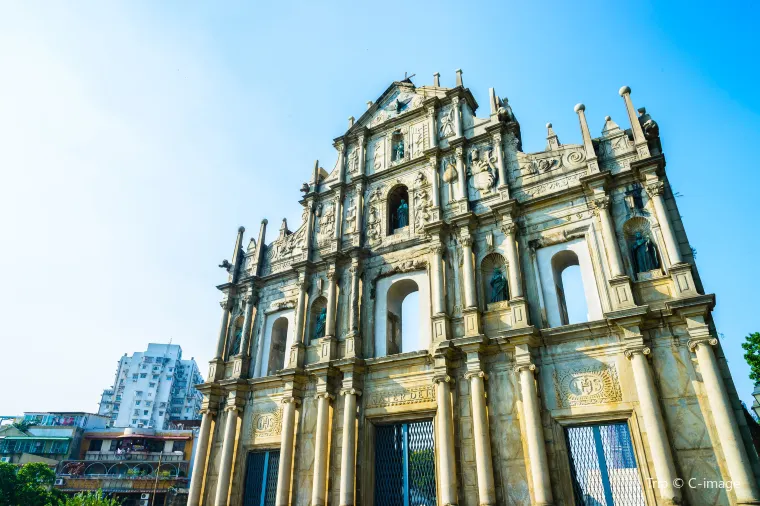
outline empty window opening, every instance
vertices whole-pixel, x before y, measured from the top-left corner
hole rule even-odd
[[[551,260],[561,320],[562,325],[586,322],[590,320],[584,285],[578,256],[572,251],[565,250],[557,253]]]
[[[283,369],[285,365],[284,362],[287,342],[288,326],[288,319],[284,317],[280,317],[273,323],[271,338],[271,350],[267,367],[267,375],[272,375],[278,370]]]
[[[387,315],[387,330],[386,334],[388,355],[403,353],[420,349],[421,345],[420,335],[419,288],[416,282],[410,279],[402,279],[392,285],[388,292]]]

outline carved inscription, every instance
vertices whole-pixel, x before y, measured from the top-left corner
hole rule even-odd
[[[368,398],[366,408],[372,408],[404,405],[427,402],[434,402],[436,397],[435,389],[433,385],[429,385],[417,387],[404,388],[389,390],[380,390],[371,393]]]
[[[559,407],[569,407],[589,405],[611,402],[618,402],[623,400],[616,369],[613,364],[600,366],[580,368],[558,373],[555,369],[553,376],[557,403]]]
[[[586,175],[586,171],[584,170],[569,175],[565,177],[553,179],[553,180],[526,188],[523,188],[515,193],[515,198],[519,201],[524,201],[543,195],[563,190],[572,186],[578,185],[580,178]]]
[[[250,434],[251,438],[257,438],[279,436],[282,430],[282,410],[279,408],[273,408],[269,411],[255,412],[253,414]]]

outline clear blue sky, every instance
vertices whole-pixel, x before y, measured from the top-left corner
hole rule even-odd
[[[218,262],[231,255],[236,228],[242,224],[255,234],[262,217],[271,222],[270,240],[283,217],[296,224],[300,218],[299,189],[317,157],[329,168],[336,158],[330,141],[394,80],[415,72],[417,85],[429,84],[437,70],[444,86],[452,86],[457,67],[486,114],[489,86],[508,98],[521,123],[525,150],[543,150],[546,122],[551,121],[562,142],[579,144],[581,137],[573,105],[584,101],[593,134],[598,136],[608,113],[622,126],[628,126],[618,88],[629,84],[635,106],[645,106],[658,122],[673,184],[706,289],[717,294],[716,320],[741,397],[748,402],[752,388],[740,346],[744,334],[760,330],[757,302],[760,243],[756,223],[760,176],[754,158],[759,127],[757,3],[641,2],[471,3],[453,2],[267,2],[253,8],[253,2],[0,2],[0,341],[2,345],[0,415],[32,410],[96,410],[101,390],[111,384],[119,355],[171,339],[199,361],[203,372],[214,348],[220,311],[215,285],[224,280]]]

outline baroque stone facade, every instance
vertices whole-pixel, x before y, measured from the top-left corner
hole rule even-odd
[[[635,112],[628,87],[619,90],[630,128],[619,127],[608,115],[600,137],[591,138],[582,103],[576,106],[583,144],[562,144],[549,123],[545,151],[529,153],[522,151],[520,126],[508,102],[490,90],[489,115],[475,116],[478,105],[458,70],[455,87],[417,86],[408,79],[393,83],[334,143],[338,159],[329,173],[317,163],[302,190],[302,223],[292,232],[284,219],[274,240],[267,243],[267,220],[246,247],[240,227],[231,260],[221,263],[229,277],[222,286],[222,322],[204,393],[203,414],[189,498],[190,506],[255,504],[344,505],[392,504],[397,491],[412,504],[605,504],[740,504],[757,503],[760,466],[711,318],[715,297],[704,293],[668,180],[657,125],[643,107]],[[388,433],[403,434],[403,463],[383,459]],[[730,487],[678,487],[679,480],[731,482]],[[415,318],[406,317],[408,301],[416,300]],[[396,464],[408,471],[394,486]],[[426,439],[411,451],[414,437]],[[584,467],[584,455],[598,464]]]

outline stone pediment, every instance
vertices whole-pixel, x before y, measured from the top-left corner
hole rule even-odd
[[[426,93],[426,88],[417,88],[409,81],[402,81],[400,82],[394,82],[359,119],[356,123],[349,131],[350,132],[364,128],[373,128],[388,121],[396,118],[421,107],[425,99],[433,95]]]

